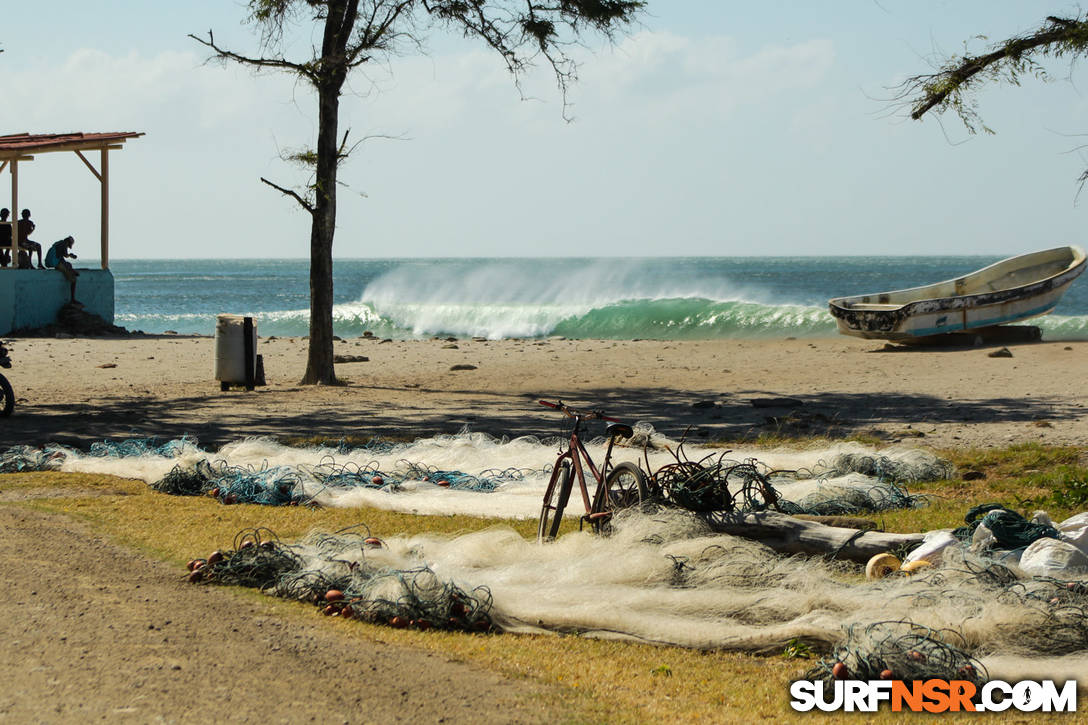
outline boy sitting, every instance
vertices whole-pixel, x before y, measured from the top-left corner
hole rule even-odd
[[[66,258],[76,259],[77,255],[70,251],[74,243],[74,237],[69,236],[54,243],[50,248],[45,258],[45,267],[55,268],[62,272],[71,285],[71,302],[76,304],[75,293],[76,279],[78,275]]]

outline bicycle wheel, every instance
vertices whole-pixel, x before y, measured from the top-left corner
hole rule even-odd
[[[7,417],[11,415],[14,407],[15,400],[12,387],[4,375],[0,375],[0,417]]]
[[[614,466],[606,478],[604,491],[599,491],[594,500],[593,509],[594,514],[606,513],[610,514],[622,509],[641,506],[642,502],[648,499],[648,488],[645,474],[635,463],[623,462]],[[593,528],[599,533],[609,533],[611,516],[593,517]]]
[[[568,502],[572,486],[570,465],[569,461],[564,460],[560,465],[559,471],[553,479],[545,497],[538,524],[538,542],[544,542],[554,540],[562,521],[563,512]]]

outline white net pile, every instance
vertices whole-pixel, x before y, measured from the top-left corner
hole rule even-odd
[[[420,535],[386,538],[382,549],[335,547],[335,561],[323,557],[313,545],[301,545],[309,566],[330,574],[354,561],[395,571],[429,567],[440,580],[454,582],[466,591],[485,586],[493,599],[490,615],[495,627],[508,632],[561,632],[699,648],[778,654],[790,643],[803,642],[820,652],[843,642],[845,631],[891,620],[959,633],[966,650],[986,662],[991,674],[1042,662],[1048,667],[1071,669],[1088,655],[1088,572],[1068,579],[1023,579],[991,560],[973,557],[963,551],[946,552],[943,563],[912,576],[899,575],[868,582],[852,566],[815,557],[784,557],[753,541],[711,533],[704,522],[686,511],[664,511],[650,516],[632,513],[618,518],[611,538],[575,532],[543,546],[502,527],[459,536]]]
[[[268,439],[244,439],[209,453],[187,438],[157,446],[145,441],[104,442],[87,453],[54,445],[40,449],[11,449],[0,464],[14,470],[45,467],[63,471],[109,474],[157,483],[170,475],[196,477],[195,486],[235,491],[236,502],[284,504],[293,501],[340,507],[368,506],[411,513],[440,515],[459,514],[498,518],[535,518],[539,513],[541,499],[561,442],[528,437],[505,440],[482,434],[464,433],[423,439],[404,444],[379,444],[363,448],[320,446],[292,448]],[[837,513],[836,502],[848,502],[853,509],[880,509],[903,505],[899,482],[937,479],[951,474],[948,464],[927,451],[904,447],[875,451],[855,443],[840,443],[816,449],[790,450],[735,449],[724,454],[736,461],[756,460],[786,499],[816,513],[830,501],[829,513]],[[668,445],[647,426],[640,426],[641,442],[653,441],[654,448],[617,447],[613,461],[634,461],[650,471],[676,460]],[[723,455],[722,449],[687,445],[684,452],[690,459]],[[597,440],[587,447],[596,461],[603,459],[604,443]]]

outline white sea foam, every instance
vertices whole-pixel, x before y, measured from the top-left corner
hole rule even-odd
[[[562,323],[576,321],[594,312],[606,318],[592,329],[598,336],[620,337],[662,312],[654,302],[696,300],[699,304],[750,301],[765,295],[759,289],[734,280],[688,273],[682,277],[652,272],[659,266],[648,260],[593,260],[575,264],[541,260],[537,265],[509,259],[481,264],[464,264],[453,271],[443,267],[399,266],[368,284],[360,299],[384,318],[416,335],[444,332],[493,338],[531,337],[554,333]],[[666,324],[684,327],[686,314],[674,319],[667,314]],[[648,328],[640,334],[649,335],[653,328]]]

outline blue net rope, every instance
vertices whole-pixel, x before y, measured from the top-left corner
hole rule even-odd
[[[99,458],[132,458],[148,456],[178,458],[187,453],[205,454],[196,464],[176,465],[161,479],[151,484],[155,490],[172,495],[211,495],[226,504],[245,503],[276,506],[310,504],[323,488],[336,490],[365,489],[395,492],[410,484],[426,483],[453,490],[487,493],[495,491],[503,484],[550,473],[550,465],[540,469],[521,468],[491,469],[476,474],[442,469],[422,463],[403,460],[397,462],[393,470],[382,470],[377,463],[338,462],[333,455],[326,456],[315,466],[271,466],[266,462],[259,466],[237,466],[212,458],[198,447],[195,438],[184,437],[163,442],[150,437],[94,442],[86,455]],[[17,445],[0,454],[0,472],[7,473],[31,471],[55,470],[72,450],[59,446],[48,446],[43,449]],[[341,442],[333,449],[337,455],[387,454],[398,445],[373,439],[364,446],[349,447]]]

